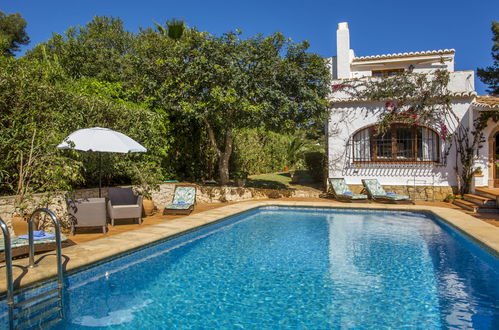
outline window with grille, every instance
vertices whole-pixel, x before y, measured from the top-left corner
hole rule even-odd
[[[404,71],[403,67],[398,69],[394,69],[378,70],[372,70],[372,76],[375,77],[386,77],[398,75],[402,74]]]
[[[371,127],[362,130],[353,135],[352,143],[353,162],[440,162],[440,147],[438,134],[430,128],[419,126],[410,126],[402,124],[394,124],[383,134],[376,134],[376,131]]]

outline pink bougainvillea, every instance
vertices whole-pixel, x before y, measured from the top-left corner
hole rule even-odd
[[[389,101],[385,103],[385,108],[390,109],[394,109],[396,105],[395,104],[394,102],[390,101]]]
[[[442,139],[446,139],[448,135],[448,129],[444,122],[442,121],[439,122],[440,126],[440,135]]]

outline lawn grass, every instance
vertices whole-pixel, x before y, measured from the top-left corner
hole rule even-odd
[[[266,189],[301,189],[320,188],[320,183],[315,182],[308,172],[308,171],[301,170],[298,171],[299,175],[298,183],[294,184],[291,183],[291,176],[290,172],[283,172],[263,174],[250,176],[245,186],[248,187]]]

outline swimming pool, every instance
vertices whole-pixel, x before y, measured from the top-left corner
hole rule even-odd
[[[343,327],[348,328],[412,327],[428,329],[454,327],[499,328],[499,262],[496,256],[491,255],[439,220],[427,214],[410,212],[316,208],[264,207],[237,215],[201,229],[120,257],[68,276],[65,300],[65,320],[56,326],[61,329],[98,328],[323,328]]]

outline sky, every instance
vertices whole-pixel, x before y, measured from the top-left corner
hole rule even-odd
[[[499,19],[499,0],[454,1],[444,0],[393,1],[383,0],[285,0],[254,0],[250,1],[192,0],[175,1],[145,0],[136,1],[96,0],[75,1],[47,0],[0,0],[0,10],[9,13],[19,12],[28,22],[27,30],[31,42],[23,51],[50,38],[53,32],[62,34],[71,26],[84,25],[96,15],[120,17],[129,31],[136,32],[141,27],[151,27],[155,22],[163,23],[172,18],[182,19],[191,27],[217,35],[240,28],[247,37],[260,33],[267,35],[279,31],[296,42],[309,41],[311,51],[327,57],[336,55],[336,30],[338,22],[349,22],[351,47],[358,56],[452,48],[456,50],[455,61],[455,70],[475,70],[492,64],[491,50],[492,44],[491,22]],[[475,76],[475,88],[480,96],[486,93],[486,86]]]

